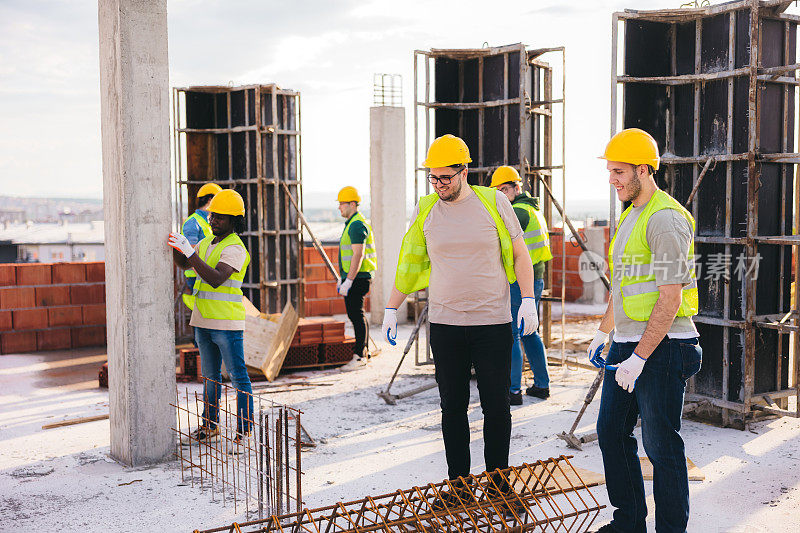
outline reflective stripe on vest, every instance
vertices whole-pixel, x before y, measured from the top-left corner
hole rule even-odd
[[[523,230],[523,237],[533,264],[545,261],[549,261],[553,258],[549,244],[549,235],[546,222],[540,210],[536,209],[531,205],[523,201],[519,201],[511,205],[515,208],[519,208],[527,212],[529,216],[528,225]]]
[[[206,319],[241,321],[245,320],[245,310],[242,301],[243,294],[241,287],[248,266],[250,262],[250,256],[239,236],[233,232],[215,246],[209,255],[208,250],[213,239],[214,235],[204,238],[198,245],[198,254],[210,267],[215,268],[219,261],[223,250],[229,246],[238,245],[245,248],[246,258],[240,272],[233,272],[229,278],[218,287],[214,288],[199,276],[194,288],[195,305],[199,313]]]
[[[659,297],[659,292],[654,273],[652,253],[646,239],[647,223],[653,214],[663,209],[675,209],[690,223],[693,234],[695,230],[695,221],[689,212],[673,198],[663,191],[657,190],[637,220],[620,257],[622,264],[616,265],[617,272],[614,276],[613,254],[616,236],[610,242],[608,259],[614,282],[620,279],[623,309],[628,318],[638,321],[647,321]],[[682,288],[681,304],[675,316],[692,316],[698,313],[698,296],[694,263],[694,239],[692,238],[689,247],[687,262],[691,271],[692,281]],[[630,205],[620,217],[620,227],[632,208]]]
[[[367,229],[368,233],[364,243],[362,263],[358,272],[374,272],[377,268],[377,254],[375,246],[374,237],[371,227],[366,221],[360,212],[356,212],[347,223],[340,239],[339,251],[343,274],[346,276],[349,271],[353,254],[353,247],[349,232],[350,225],[357,220],[363,223]]]
[[[195,220],[198,224],[205,238],[213,234],[210,225],[204,217],[195,211],[185,221],[181,228],[181,234],[184,234],[184,225],[190,220]],[[188,278],[191,277],[196,277],[196,272],[192,269],[186,269],[184,272],[184,276]],[[184,300],[188,307],[193,308],[185,299]]]
[[[429,286],[431,270],[431,265],[423,228],[424,223],[439,198],[437,192],[423,197],[419,200],[417,217],[411,224],[404,237],[402,242],[395,280],[395,286],[400,292],[407,294],[424,289]],[[501,258],[508,281],[512,283],[516,281],[514,269],[513,248],[509,232],[500,215],[496,205],[497,189],[479,186],[470,186],[490,215],[496,226],[501,249]]]

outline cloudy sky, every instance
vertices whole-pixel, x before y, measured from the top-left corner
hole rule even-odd
[[[431,1],[335,0],[251,1],[238,0],[168,0],[170,85],[273,83],[302,92],[303,169],[306,192],[331,192],[349,183],[365,189],[369,182],[369,108],[372,102],[372,73],[400,73],[404,80],[404,103],[411,103],[413,92],[413,50],[434,48],[466,48],[522,42],[531,47],[567,46],[567,193],[569,199],[608,198],[604,164],[596,159],[608,138],[611,13],[629,7],[646,9],[678,7],[681,1],[544,0],[435,2]],[[102,197],[98,55],[97,2],[91,0],[0,0],[0,194]],[[411,110],[407,104],[408,152],[411,159],[413,125]]]

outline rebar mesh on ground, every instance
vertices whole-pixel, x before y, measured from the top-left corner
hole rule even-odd
[[[256,394],[245,393],[229,385],[204,378],[204,385],[211,384],[220,387],[218,434],[214,438],[199,440],[192,432],[201,425],[208,426],[208,421],[203,419],[204,405],[202,392],[177,391],[175,405],[177,413],[176,425],[173,429],[178,439],[176,454],[180,462],[182,479],[211,492],[212,498],[221,498],[224,504],[231,500],[237,513],[242,504],[248,517],[254,512],[260,518],[302,510],[301,427],[301,411],[263,398]],[[252,399],[254,407],[249,432],[242,435],[237,431],[237,398],[239,394]]]
[[[589,489],[598,483],[585,483],[569,461],[571,456],[563,456],[460,479],[463,488],[456,490],[453,481],[447,480],[383,495],[255,521],[234,524],[197,533],[236,531],[248,533],[262,532],[321,533],[413,532],[428,531],[453,532],[500,532],[587,531],[604,506],[600,504]]]

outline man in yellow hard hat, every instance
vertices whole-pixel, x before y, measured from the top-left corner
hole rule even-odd
[[[193,247],[204,238],[212,234],[211,228],[208,222],[208,207],[215,194],[223,190],[220,186],[214,183],[206,183],[199,188],[196,195],[197,201],[197,208],[184,222],[181,228],[181,232],[188,240]],[[192,292],[196,279],[196,272],[192,269],[185,269],[184,274],[188,288]],[[189,309],[193,309],[193,297],[189,294],[184,294],[182,297],[184,303]]]
[[[516,169],[509,166],[500,166],[493,173],[490,186],[496,188],[508,198],[523,230],[523,237],[533,264],[534,274],[534,294],[537,311],[544,285],[545,262],[552,259],[549,243],[549,237],[547,225],[540,208],[538,198],[533,198],[519,187],[522,181]],[[514,342],[512,346],[510,398],[511,405],[522,405],[521,383],[523,364],[521,348],[522,342],[534,379],[533,384],[525,390],[527,395],[543,399],[549,398],[549,379],[544,344],[536,331],[521,337],[515,323],[522,298],[518,282],[513,282],[510,288],[512,320],[512,327]]]
[[[339,245],[339,265],[340,277],[337,287],[337,292],[344,297],[346,312],[353,325],[355,337],[354,353],[358,360],[364,359],[367,330],[367,324],[364,312],[364,299],[369,290],[373,273],[377,267],[377,255],[372,229],[358,210],[361,199],[356,188],[347,185],[338,193],[339,211],[345,222]]]
[[[237,393],[237,433],[233,444],[241,444],[250,434],[253,410],[252,387],[244,362],[243,335],[245,324],[242,284],[251,258],[239,235],[245,229],[244,220],[245,211],[243,198],[235,190],[225,189],[216,194],[208,207],[210,224],[212,233],[193,247],[186,236],[174,232],[169,235],[168,244],[175,249],[174,260],[181,267],[194,269],[199,276],[194,288],[195,303],[190,322],[194,329],[201,360],[201,373],[204,378],[203,411],[202,423],[184,444],[210,439],[218,435],[219,402],[221,391],[221,365],[223,360]]]
[[[455,481],[456,493],[446,493],[437,505],[457,502],[458,490],[466,490],[460,477],[470,475],[470,466],[468,409],[471,367],[475,368],[484,420],[483,426],[485,470],[490,471],[508,466],[511,420],[509,400],[509,378],[513,337],[509,285],[518,279],[523,299],[519,311],[519,325],[526,335],[539,327],[533,285],[533,270],[521,227],[507,198],[495,189],[469,185],[467,165],[472,161],[463,139],[448,134],[433,140],[423,165],[428,168],[428,179],[435,192],[420,199],[402,242],[394,287],[386,306],[382,330],[384,336],[393,344],[397,330],[396,310],[409,293],[429,287],[430,344],[433,354],[442,415],[442,428],[449,478]],[[500,486],[503,493],[512,489]]]
[[[597,427],[610,503],[615,509],[612,522],[598,530],[605,532],[644,532],[647,513],[643,480],[633,430],[637,420],[641,416],[644,449],[653,465],[656,531],[685,532],[689,515],[689,493],[684,444],[680,432],[685,384],[687,379],[699,371],[702,357],[697,331],[691,317],[698,312],[698,297],[694,267],[694,219],[682,205],[656,185],[654,174],[659,168],[660,158],[656,142],[646,131],[633,128],[621,131],[610,140],[605,151],[610,184],[615,187],[619,201],[631,203],[621,216],[617,230],[610,244],[608,258],[612,274],[612,294],[599,328],[587,351],[593,365],[606,368]],[[612,328],[615,335],[606,358],[601,357],[602,349]]]

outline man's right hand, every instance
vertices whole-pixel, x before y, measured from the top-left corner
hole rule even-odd
[[[392,346],[396,345],[397,327],[397,310],[393,308],[386,308],[385,310],[382,328],[382,334]]]
[[[609,334],[598,329],[587,350],[587,355],[591,363],[598,368],[605,368],[605,362],[601,355]]]

